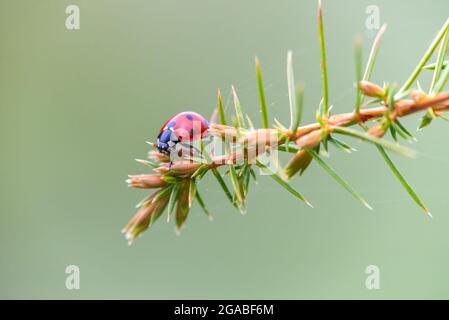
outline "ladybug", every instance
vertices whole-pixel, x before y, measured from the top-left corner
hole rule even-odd
[[[177,114],[169,119],[161,128],[157,140],[156,146],[159,152],[165,154],[171,154],[171,151],[174,150],[177,143],[189,143],[202,138],[205,136],[209,128],[209,123],[203,116],[195,112],[189,111],[185,111]]]

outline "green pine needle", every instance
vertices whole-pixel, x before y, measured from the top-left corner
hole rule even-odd
[[[157,220],[162,214],[167,204],[166,202],[165,205],[161,206],[160,205],[156,211],[152,213],[150,220],[149,226],[151,226],[154,222],[158,221]],[[167,195],[167,193],[170,193],[170,197],[174,187],[175,186],[168,186],[164,188],[166,189],[162,189],[158,194],[152,201],[159,201],[159,199]]]
[[[449,79],[449,67],[445,68],[440,77],[440,79],[437,84],[435,90],[435,92],[441,92],[447,83],[448,83]]]
[[[170,222],[170,218],[175,208],[177,200],[178,200],[179,186],[178,184],[175,184],[171,192],[168,204],[167,217],[167,222]]]
[[[429,108],[426,113],[421,119],[421,121],[418,127],[418,130],[421,130],[426,127],[432,122],[435,117],[435,114],[432,108]]]
[[[302,201],[309,206],[313,208],[313,207],[309,201],[301,194],[297,191],[287,182],[279,175],[278,174],[271,171],[271,170],[258,160],[256,160],[256,165],[260,168],[267,174],[271,177],[279,184],[296,197]]]
[[[242,113],[242,108],[237,94],[235,89],[233,85],[232,87],[232,91],[234,104],[236,117],[237,123],[237,128],[245,128],[246,126],[243,111]]]
[[[403,93],[409,89],[413,84],[425,66],[444,36],[449,25],[449,17],[443,26],[421,59],[409,78],[406,81],[402,88],[398,91],[397,96],[401,95]]]
[[[323,18],[322,1],[320,0],[318,2],[318,24],[319,38],[321,57],[321,68],[322,80],[323,102],[323,107],[324,115],[329,116],[329,105],[328,82],[327,65],[326,50],[324,32]]]
[[[363,78],[363,80],[370,80],[375,66],[379,51],[382,39],[387,29],[387,25],[385,23],[379,30],[374,41],[371,49],[366,67]]]
[[[231,182],[237,202],[237,204],[238,208],[242,211],[244,207],[244,198],[239,179],[235,168],[233,164],[228,164],[228,169],[230,174]]]
[[[387,29],[387,25],[385,23],[379,30],[372,45],[365,70],[362,79],[366,81],[370,80],[376,63],[381,43],[384,35]],[[357,90],[360,95],[359,100],[356,100],[356,114],[360,109],[364,101],[365,97],[366,96],[362,95],[359,89],[359,82],[357,85]],[[361,52],[357,54],[361,55]],[[361,60],[361,57],[357,58]]]
[[[359,84],[362,79],[362,50],[363,46],[362,39],[360,36],[356,37],[356,38],[354,42],[355,58],[355,65],[356,87],[356,95],[355,114],[359,115],[360,113],[360,109],[362,102],[362,97],[361,91],[359,88]]]
[[[445,32],[444,37],[441,43],[440,48],[438,52],[436,64],[430,88],[430,94],[436,93],[435,90],[436,85],[440,78],[443,68],[444,60],[446,56],[448,48],[449,42],[449,25],[448,25]]]
[[[294,118],[294,111],[296,108],[296,99],[295,84],[293,66],[292,57],[292,53],[290,50],[287,55],[287,73],[288,95],[289,99],[290,121],[290,125],[289,129],[293,130]]]
[[[198,191],[197,189],[196,194],[196,198],[198,202],[198,203],[203,210],[205,214],[206,214],[210,221],[211,219],[212,221],[212,215],[205,205],[204,201]]]
[[[232,195],[224,180],[218,170],[214,168],[213,170],[212,168],[212,172],[219,183],[219,184],[223,190],[227,197],[230,202],[235,206]]]
[[[449,118],[448,115],[444,114],[442,114],[438,115],[439,118],[447,122],[449,122]]]
[[[159,167],[159,164],[156,163],[148,160],[139,159],[135,159],[135,161],[139,163],[147,166],[151,168],[155,168]]]
[[[268,128],[269,126],[268,119],[268,115],[266,101],[265,93],[262,78],[261,68],[260,63],[257,57],[255,59],[256,70],[256,74],[258,86],[260,102],[260,111],[262,118],[262,122],[263,128]]]
[[[255,130],[255,127],[251,119],[248,114],[245,115],[248,125],[249,129],[251,130]]]
[[[306,150],[322,168],[333,178],[342,186],[355,198],[359,201],[366,207],[371,210],[372,210],[372,208],[363,197],[354,190],[338,173],[319,156],[314,150],[310,149]]]
[[[423,70],[427,70],[434,71],[436,67],[437,63],[435,62],[436,63],[432,63],[427,65],[423,67]],[[444,70],[449,64],[449,60],[445,60],[443,63],[442,69]]]
[[[399,145],[391,142],[387,140],[378,138],[367,133],[362,132],[348,128],[344,127],[332,127],[333,132],[358,138],[372,143],[376,145],[379,145],[389,150],[405,156],[412,157],[417,153],[413,150]]]
[[[407,140],[416,141],[418,141],[417,140],[401,122],[397,119],[395,119],[393,123],[393,124],[396,128],[396,130],[400,133],[402,132],[405,136],[404,138]]]
[[[277,150],[278,149],[280,151],[291,153],[295,154],[296,153],[300,151],[300,150],[297,146],[293,144],[289,144],[288,146],[285,144],[278,146]]]
[[[430,217],[431,215],[428,209],[424,204],[417,194],[406,180],[399,171],[386,152],[385,149],[380,146],[377,146],[377,147],[387,164],[393,172],[403,186],[418,206],[422,208],[425,211],[426,215],[427,213]]]
[[[299,84],[297,84],[296,89],[296,112],[295,121],[294,125],[292,129],[295,131],[297,130],[301,123],[304,106],[304,89],[303,85]]]
[[[395,110],[395,96],[397,89],[397,85],[395,84],[394,83],[390,90],[388,91],[389,97],[388,103],[389,111],[392,112]]]
[[[348,153],[353,153],[351,152],[358,151],[356,149],[344,142],[332,136],[328,136],[328,140],[336,147]]]
[[[218,90],[217,97],[218,109],[219,115],[219,119],[221,124],[226,125],[226,123],[227,123],[225,114],[223,105],[221,92],[219,88]]]
[[[194,179],[190,179],[189,192],[188,202],[189,208],[191,208],[196,195],[197,187],[196,180]]]
[[[210,168],[210,169],[220,185],[229,201],[235,206],[232,195],[227,186],[225,182],[217,168],[213,167]],[[202,141],[200,141],[200,147],[202,154],[205,158],[207,162],[208,163],[212,163],[212,161],[211,157]]]

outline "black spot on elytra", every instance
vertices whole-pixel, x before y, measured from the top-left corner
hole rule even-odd
[[[193,116],[191,114],[187,114],[186,117],[188,120],[192,121],[193,120]]]
[[[176,122],[174,121],[170,121],[167,127],[168,128],[173,128],[176,124]]]

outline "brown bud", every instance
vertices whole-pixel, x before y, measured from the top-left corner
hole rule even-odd
[[[382,138],[385,135],[386,131],[385,126],[381,124],[377,124],[369,129],[368,132],[369,134],[378,138]]]
[[[166,183],[162,178],[160,175],[154,174],[141,174],[143,175],[128,176],[130,177],[126,181],[130,187],[141,188],[145,189],[152,188],[157,188],[162,187],[166,185]]]
[[[427,94],[422,91],[418,90],[413,90],[410,95],[415,102],[419,102],[427,98],[428,97]]]
[[[320,129],[321,130],[316,130],[296,140],[296,144],[301,148],[313,148],[319,145],[322,139],[322,130]]]
[[[158,152],[160,151],[153,150],[149,152],[148,155],[149,158],[155,160],[159,162],[168,163],[170,162],[170,158],[169,155]]]
[[[189,213],[189,188],[188,184],[180,185],[180,189],[179,196],[176,211],[176,233],[179,234],[183,225],[184,225]]]
[[[188,176],[194,173],[202,164],[200,163],[194,163],[186,161],[182,161],[184,162],[178,162],[174,163],[171,167],[167,166],[161,166],[157,168],[153,169],[157,172],[161,174],[169,174],[175,176]]]
[[[301,174],[305,171],[310,164],[313,158],[312,157],[307,151],[303,150],[297,152],[290,160],[285,168],[285,172],[288,178],[290,178],[296,174],[298,172]]]
[[[122,233],[124,233],[126,238],[129,242],[133,241],[137,235],[133,234],[133,230],[135,229],[137,225],[144,226],[144,230],[148,227],[150,219],[151,213],[152,213],[154,209],[154,205],[150,203],[150,205],[143,207],[140,208],[130,220],[126,226],[122,229]]]
[[[385,90],[379,86],[371,82],[363,80],[359,82],[359,87],[363,94],[366,96],[377,98],[383,98],[385,95]]]
[[[259,129],[250,132],[245,136],[241,139],[241,143],[249,146],[253,146],[257,145],[263,147],[267,146],[274,147],[278,146],[279,140],[279,130],[275,129]]]
[[[151,195],[149,199],[137,212],[131,219],[122,231],[125,235],[130,244],[144,231],[149,227],[152,220],[152,215],[160,215],[165,208],[167,204],[169,199],[170,193],[161,196],[159,191]]]

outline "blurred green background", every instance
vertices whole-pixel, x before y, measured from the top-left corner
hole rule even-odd
[[[145,192],[129,189],[124,182],[127,175],[147,171],[133,159],[145,157],[148,147],[144,140],[154,140],[161,125],[171,115],[191,108],[209,117],[216,103],[216,88],[222,88],[229,113],[233,109],[229,101],[230,84],[235,84],[246,112],[258,120],[258,99],[254,71],[254,55],[258,56],[262,63],[270,115],[286,123],[288,116],[285,64],[287,50],[293,50],[296,77],[306,84],[306,121],[312,121],[321,93],[315,1],[206,1],[2,0],[0,4],[0,298],[150,298],[449,298],[449,220],[447,188],[449,160],[448,124],[438,120],[418,136],[417,159],[393,158],[430,208],[435,219],[428,218],[417,208],[390,172],[374,147],[353,142],[359,152],[348,156],[332,149],[331,164],[357,188],[376,209],[370,213],[315,165],[293,184],[316,205],[310,210],[266,177],[261,177],[250,193],[247,214],[242,216],[229,205],[214,179],[207,177],[200,186],[215,220],[211,223],[195,205],[180,237],[175,235],[173,225],[160,221],[129,248],[120,232]],[[375,72],[374,80],[404,82],[449,14],[448,0],[422,1],[344,0],[324,2],[332,104],[335,112],[350,111],[354,102],[353,40],[356,33],[364,36],[365,57],[376,32],[365,28],[367,5],[378,5],[381,21],[389,24]],[[65,7],[70,4],[80,5],[82,29],[71,32],[65,28]],[[81,289],[69,291],[65,286],[65,266],[73,264],[81,268]],[[377,264],[381,273],[381,290],[365,289],[365,267]],[[404,121],[413,129],[417,127],[418,117]]]

